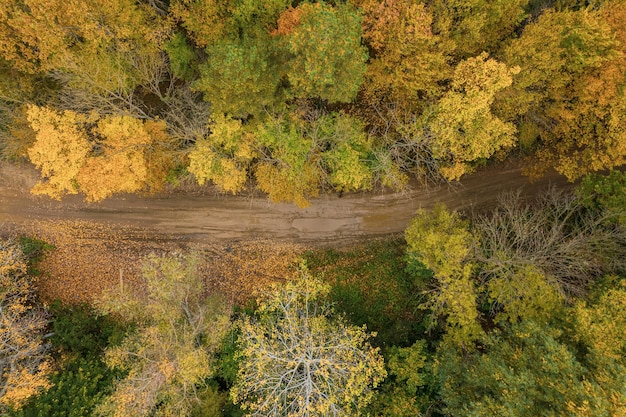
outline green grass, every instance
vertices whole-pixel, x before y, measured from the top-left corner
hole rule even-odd
[[[347,320],[356,325],[366,325],[368,330],[378,333],[374,343],[381,347],[398,346],[409,346],[425,332],[424,312],[418,308],[424,284],[405,271],[405,243],[401,240],[389,240],[377,241],[354,247],[347,251],[340,251],[329,249],[305,253],[305,259],[311,272],[320,276],[332,285],[331,298],[337,312],[344,314]]]

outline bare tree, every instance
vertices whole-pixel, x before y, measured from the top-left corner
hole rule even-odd
[[[369,403],[372,396],[372,390],[386,375],[384,364],[377,348],[372,348],[366,340],[370,337],[363,328],[347,325],[338,320],[332,320],[328,317],[333,311],[320,299],[326,295],[330,288],[304,271],[301,277],[276,289],[260,302],[258,310],[259,320],[244,319],[240,324],[240,368],[237,382],[231,391],[232,398],[255,416],[337,416],[358,415],[358,409]]]
[[[499,276],[512,276],[523,267],[535,267],[558,282],[561,290],[566,294],[579,294],[585,291],[586,287],[603,274],[616,271],[623,271],[626,267],[626,229],[621,226],[609,224],[603,215],[586,209],[573,195],[551,189],[533,202],[525,202],[520,198],[520,194],[506,194],[500,197],[498,207],[490,213],[477,215],[474,220],[474,232],[479,238],[480,242],[475,251],[476,260],[481,263],[481,273],[484,279]]]
[[[49,344],[44,342],[43,335],[48,323],[47,312],[33,304],[33,295],[27,275],[24,256],[19,246],[13,240],[0,240],[0,412],[5,405],[18,407],[27,399],[38,392],[38,390],[49,386],[46,374],[50,367],[48,352]]]

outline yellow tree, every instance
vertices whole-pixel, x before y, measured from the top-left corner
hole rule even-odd
[[[364,328],[347,325],[340,320],[331,318],[332,310],[324,301],[330,290],[329,286],[309,275],[306,269],[301,269],[301,276],[278,287],[261,299],[257,309],[258,319],[244,318],[240,323],[239,352],[240,364],[237,381],[231,391],[232,400],[240,404],[254,416],[315,416],[319,415],[340,416],[358,415],[360,409],[371,402],[373,388],[386,377],[383,359],[377,348],[371,347],[367,341],[369,337]]]
[[[44,194],[59,200],[64,193],[75,194],[78,190],[75,179],[85,163],[85,159],[92,149],[86,134],[79,124],[86,123],[86,118],[71,111],[60,113],[46,107],[29,106],[27,110],[27,118],[36,135],[36,139],[33,145],[28,150],[28,155],[32,163],[40,170],[43,179],[32,190],[33,194]]]
[[[537,148],[538,163],[533,164],[532,174],[539,175],[551,166],[572,180],[593,171],[607,169],[626,163],[626,134],[623,126],[626,119],[626,107],[624,103],[624,73],[626,69],[624,42],[626,35],[623,23],[626,12],[624,2],[608,1],[598,10],[580,10],[548,11],[526,27],[520,38],[512,42],[505,52],[508,65],[519,65],[522,69],[510,89],[505,90],[497,105],[503,115],[510,120],[517,118],[520,123],[520,140],[530,148]]]
[[[116,315],[135,322],[137,326],[136,331],[127,336],[119,346],[108,348],[105,354],[106,364],[127,370],[128,374],[116,384],[114,392],[97,410],[97,414],[103,416],[159,416],[188,415],[199,400],[196,394],[213,372],[213,356],[229,327],[229,309],[219,299],[206,297],[202,277],[198,272],[198,258],[188,256],[160,257],[153,255],[147,259],[143,270],[149,292],[140,300],[140,295],[131,293],[122,285],[105,293],[98,304],[102,312]]]
[[[478,321],[477,292],[471,275],[473,266],[468,260],[474,239],[468,229],[469,224],[461,219],[458,213],[449,211],[441,203],[430,212],[420,211],[405,231],[405,238],[408,245],[407,252],[410,263],[419,262],[434,273],[436,288],[426,306],[432,310],[434,316],[446,316],[447,337],[453,344],[468,347],[483,333]]]
[[[189,155],[189,170],[196,178],[199,184],[203,185],[206,181],[212,181],[220,190],[235,194],[244,189],[249,167],[252,160],[256,155],[255,142],[253,134],[249,132],[242,126],[242,121],[217,115],[210,125],[211,135],[196,142],[195,146]]]
[[[84,116],[71,111],[58,112],[44,107],[28,106],[27,115],[31,127],[35,133],[35,141],[28,151],[29,158],[41,172],[43,180],[32,189],[33,194],[44,194],[59,200],[65,193],[72,194],[82,191],[88,201],[98,201],[120,192],[133,192],[148,188],[157,189],[162,185],[165,172],[171,162],[168,157],[159,156],[170,139],[165,130],[166,126],[163,121],[141,120],[128,116],[107,116],[99,119],[97,115]]]
[[[504,64],[488,57],[485,52],[478,56],[461,62],[455,69],[451,89],[435,104],[432,115],[427,114],[425,123],[426,135],[432,136],[433,156],[445,164],[441,169],[443,175],[449,179],[459,179],[469,168],[468,164],[479,159],[486,159],[498,151],[514,146],[516,129],[513,124],[500,119],[493,114],[491,107],[497,92],[511,85],[513,75],[518,72],[519,68],[509,68]]]
[[[100,201],[116,192],[134,192],[144,188],[148,175],[144,152],[152,143],[153,139],[146,128],[146,124],[154,124],[155,122],[143,122],[129,116],[110,116],[100,120],[93,133],[102,137],[99,154],[85,160],[84,165],[76,176],[76,180],[82,192],[84,192],[88,201]]]
[[[366,94],[368,101],[376,102],[384,98],[406,109],[417,110],[426,102],[440,97],[443,91],[440,82],[450,77],[452,72],[449,53],[455,45],[444,37],[434,34],[432,30],[433,17],[431,12],[424,3],[418,0],[401,1],[393,0],[366,0],[354,2],[364,10],[363,26],[363,38],[373,52],[367,66],[366,79],[362,87]]]
[[[51,370],[50,361],[47,352],[49,345],[45,343],[42,337],[48,323],[47,313],[33,304],[33,291],[26,273],[27,269],[23,253],[17,244],[10,240],[0,240],[0,412],[6,406],[18,408],[30,397],[49,387],[47,373]]]

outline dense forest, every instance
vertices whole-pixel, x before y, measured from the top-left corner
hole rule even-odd
[[[94,203],[117,193],[153,193],[186,180],[211,184],[226,194],[257,188],[275,202],[291,202],[304,207],[321,192],[349,192],[388,188],[401,191],[413,177],[424,182],[455,181],[494,160],[519,157],[531,179],[553,169],[577,184],[570,192],[550,189],[534,199],[503,193],[495,206],[460,213],[442,205],[418,212],[403,234],[336,250],[315,248],[301,253],[288,272],[254,297],[236,302],[206,287],[203,252],[183,250],[140,258],[143,288],[131,288],[122,279],[85,305],[44,299],[36,286],[45,259],[55,253],[53,244],[17,233],[0,238],[0,414],[11,417],[156,416],[200,417],[269,416],[603,417],[626,415],[626,172],[626,2],[622,0],[391,0],[301,1],[277,0],[1,0],[0,13],[0,155],[9,162],[33,164],[42,174],[32,192],[56,198],[79,193]]]
[[[470,213],[452,212],[442,205],[417,213],[402,237],[378,240],[339,250],[315,249],[301,253],[288,274],[277,278],[254,299],[232,303],[218,291],[207,291],[201,251],[152,254],[142,261],[143,290],[127,286],[122,279],[84,305],[43,302],[33,283],[42,272],[39,263],[57,249],[44,242],[23,236],[0,240],[0,407],[9,417],[124,416],[412,416],[620,416],[626,411],[626,174],[587,178],[573,194],[552,189],[533,200],[522,200],[518,194],[503,194],[493,210]],[[246,287],[260,286],[249,278]]]
[[[626,155],[624,76],[626,68],[626,5],[623,1],[557,0],[364,0],[317,2],[282,0],[84,0],[76,1],[4,0],[0,9],[0,150],[7,160],[30,160],[41,172],[41,181],[32,192],[55,197],[80,192],[91,202],[122,192],[153,192],[185,178],[212,183],[223,192],[236,193],[253,188],[266,193],[272,201],[289,201],[304,206],[321,191],[347,192],[380,188],[402,189],[413,176],[424,181],[455,180],[490,160],[513,154],[526,158],[526,172],[535,177],[552,168],[572,181],[588,173],[623,165]]]

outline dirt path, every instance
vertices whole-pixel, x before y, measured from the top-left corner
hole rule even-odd
[[[264,197],[236,197],[206,193],[180,194],[172,193],[146,197],[131,195],[114,197],[97,204],[88,204],[82,201],[80,196],[69,196],[59,203],[44,197],[32,197],[27,190],[36,182],[37,172],[28,167],[17,167],[5,163],[0,166],[0,223],[22,226],[40,220],[52,221],[59,220],[92,222],[103,226],[140,228],[151,231],[156,235],[178,237],[189,241],[220,243],[258,238],[310,244],[328,243],[402,232],[418,209],[432,207],[438,200],[455,209],[472,209],[493,203],[501,191],[522,189],[524,195],[532,195],[552,184],[561,187],[566,186],[564,179],[554,173],[532,184],[522,175],[519,167],[511,163],[489,168],[466,178],[458,184],[416,189],[405,193],[363,193],[347,195],[341,198],[335,195],[326,195],[313,200],[310,208],[300,209],[290,204],[272,204]]]

